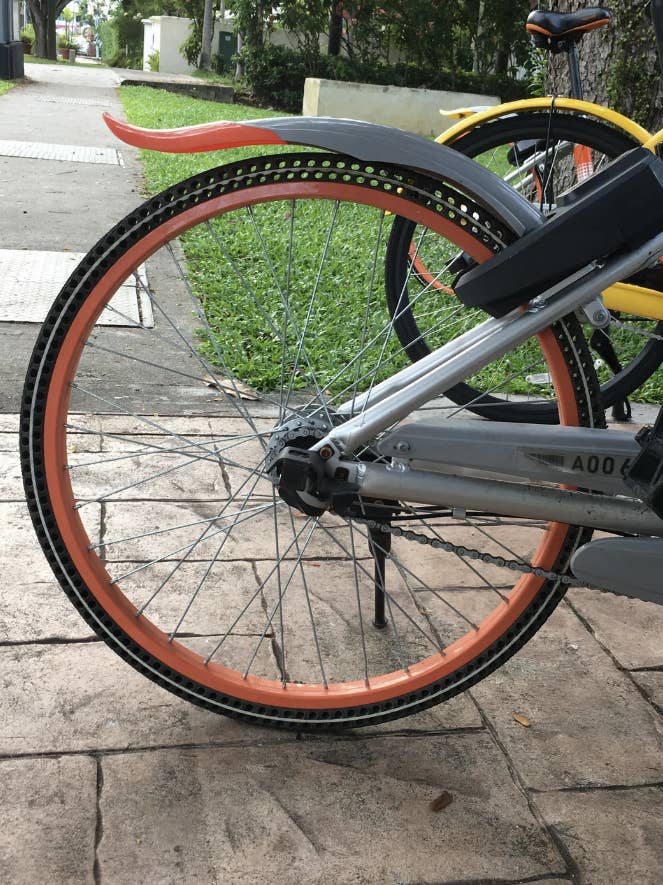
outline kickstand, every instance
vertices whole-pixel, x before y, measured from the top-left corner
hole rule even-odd
[[[388,623],[385,614],[385,574],[386,556],[390,552],[392,535],[370,527],[369,532],[369,548],[374,561],[374,615],[373,624],[378,629],[384,629]]]
[[[591,347],[605,362],[615,375],[622,371],[622,367],[610,337],[610,327],[606,329],[595,329],[590,338],[589,343]],[[630,422],[631,418],[631,407],[627,398],[618,401],[613,405],[612,412],[612,416],[615,421],[622,422]]]

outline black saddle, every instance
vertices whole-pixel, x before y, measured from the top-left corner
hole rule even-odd
[[[526,25],[526,30],[531,34],[535,44],[538,48],[561,49],[567,40],[579,41],[587,31],[609,23],[611,16],[607,9],[599,7],[589,7],[584,9],[569,13],[558,13],[541,10],[534,10],[529,14]]]

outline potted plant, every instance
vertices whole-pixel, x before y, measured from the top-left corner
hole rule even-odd
[[[58,44],[63,60],[73,62],[75,61],[77,44],[73,40],[73,28],[74,14],[66,7],[61,14],[65,22],[65,33],[59,37]]]
[[[58,40],[58,49],[61,56],[64,61],[71,61],[71,55],[75,60],[76,52],[76,44],[72,41],[70,37],[66,35],[61,35]]]

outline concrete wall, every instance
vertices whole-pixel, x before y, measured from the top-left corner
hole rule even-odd
[[[472,106],[492,106],[500,103],[499,97],[473,94],[336,81],[314,78],[306,78],[302,112],[306,116],[325,116],[357,119],[389,125],[427,136],[435,136],[456,122],[440,116],[439,109],[451,109]]]
[[[143,70],[149,70],[149,57],[154,51],[159,51],[159,70],[168,73],[189,73],[192,69],[181,54],[179,48],[189,34],[190,19],[168,16],[156,16],[143,21],[144,32],[143,65]]]
[[[143,70],[149,70],[148,57],[155,51],[159,51],[160,72],[166,73],[187,74],[195,70],[195,66],[189,65],[180,51],[180,46],[189,37],[191,19],[172,16],[154,16],[149,19],[143,21],[144,32],[143,65]],[[216,22],[212,42],[213,52],[217,52],[218,44],[218,35],[221,30],[232,30],[232,22]]]

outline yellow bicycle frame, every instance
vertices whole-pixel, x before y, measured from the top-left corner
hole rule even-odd
[[[477,126],[518,112],[537,110],[550,111],[552,98],[548,96],[511,102],[480,110],[465,108],[439,112],[444,116],[459,121],[441,134],[435,141],[441,144],[450,144]],[[610,310],[633,314],[655,320],[663,320],[663,292],[619,282],[603,292],[604,303]],[[609,108],[582,100],[560,97],[555,99],[555,108],[573,112],[608,123],[623,131],[647,148],[653,151],[657,144],[663,142],[663,130],[653,136],[645,129],[627,117]]]

